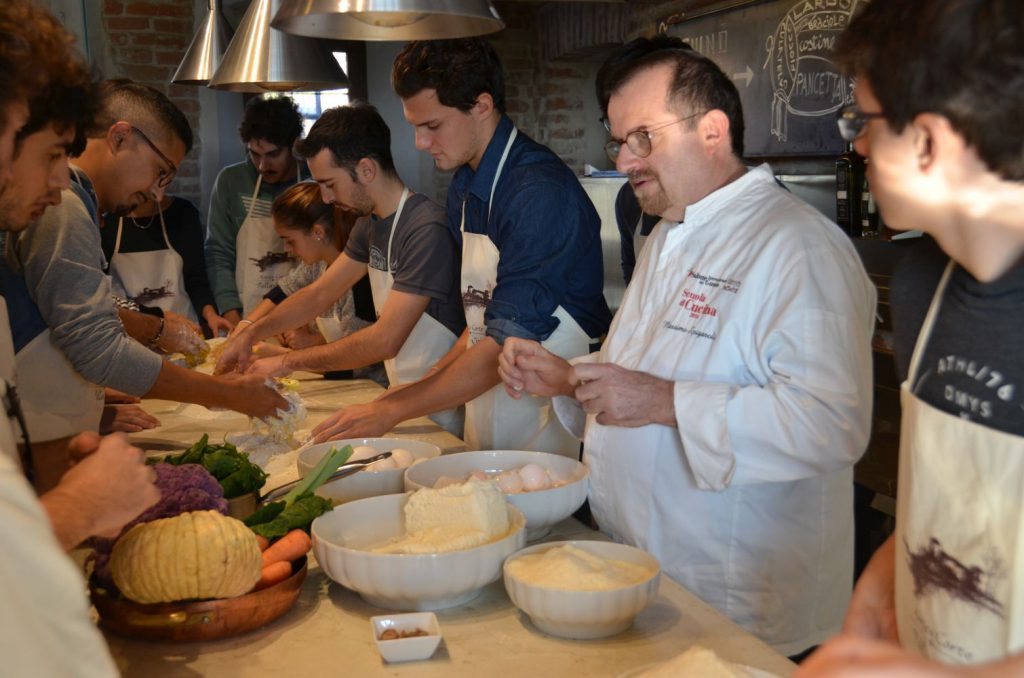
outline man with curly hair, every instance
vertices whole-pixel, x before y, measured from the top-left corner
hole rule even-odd
[[[307,173],[292,153],[292,145],[303,133],[302,117],[295,102],[289,97],[253,98],[247,104],[239,132],[248,154],[245,161],[224,168],[215,180],[209,213],[206,255],[209,278],[220,315],[234,325],[257,306],[265,294],[274,288],[277,278],[288,272],[292,263],[285,253],[283,243],[273,228],[271,206],[276,197]]]

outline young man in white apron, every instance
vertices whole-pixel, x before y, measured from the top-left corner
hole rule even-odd
[[[1024,111],[1024,7],[1015,0],[889,0],[870,4],[853,22],[838,47],[842,65],[856,78],[855,103],[841,112],[840,131],[868,161],[869,179],[886,224],[898,230],[919,229],[930,235],[910,251],[894,275],[891,296],[897,365],[905,380],[901,387],[902,420],[895,534],[878,550],[859,581],[844,626],[847,635],[833,641],[808,661],[806,676],[828,676],[841,669],[860,676],[1012,676],[1024,674],[1024,513],[1020,508],[1024,481],[1024,364],[1020,329],[1024,297],[1024,130],[1018,122]]]
[[[294,263],[285,253],[283,244],[273,227],[270,211],[274,198],[302,178],[303,169],[291,152],[292,145],[302,134],[303,120],[294,101],[287,97],[253,98],[247,105],[239,131],[247,153],[246,161],[223,168],[214,183],[207,226],[208,232],[206,251],[209,278],[220,314],[234,324],[250,313],[276,284],[276,279],[288,271]]]
[[[372,404],[347,408],[315,430],[319,438],[378,434],[407,419],[465,403],[466,407],[465,440],[471,449],[519,449],[545,451],[578,458],[579,443],[560,429],[551,412],[548,398],[514,401],[498,386],[497,357],[506,336],[537,338],[565,357],[583,356],[606,329],[610,314],[602,294],[603,278],[598,216],[572,171],[552,152],[515,129],[505,113],[503,74],[499,59],[487,40],[477,39],[413,42],[406,46],[393,65],[392,84],[403,101],[404,116],[415,127],[417,147],[431,154],[439,170],[457,170],[450,186],[446,205],[449,226],[462,247],[461,289],[467,327],[451,352],[440,361],[437,371],[405,389],[389,393]],[[439,62],[448,63],[443,73],[429,66]]]
[[[367,105],[354,105],[327,110],[296,149],[307,161],[325,201],[364,215],[353,228],[345,250],[315,283],[289,297],[267,316],[235,337],[222,355],[221,364],[226,369],[233,360],[246,360],[252,343],[286,328],[308,321],[368,272],[378,319],[372,326],[330,343],[256,361],[249,371],[272,377],[300,369],[319,371],[356,369],[383,360],[392,388],[422,379],[451,348],[464,328],[458,285],[458,253],[442,208],[422,195],[410,193],[395,170],[390,149],[390,130],[374,108]],[[434,420],[455,435],[462,435],[461,410],[453,408],[433,414]]]

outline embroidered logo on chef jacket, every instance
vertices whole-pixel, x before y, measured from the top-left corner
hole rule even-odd
[[[720,289],[725,292],[737,293],[743,282],[736,279],[704,274],[691,269],[687,274],[687,278],[695,281],[698,287],[704,287],[714,289]]]

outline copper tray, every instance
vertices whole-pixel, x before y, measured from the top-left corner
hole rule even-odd
[[[293,574],[287,579],[271,587],[233,598],[171,603],[139,604],[113,595],[105,589],[90,585],[90,596],[99,614],[101,626],[126,637],[155,641],[182,642],[206,641],[230,637],[257,629],[281,616],[291,608],[298,596],[307,574],[307,557],[293,562]]]

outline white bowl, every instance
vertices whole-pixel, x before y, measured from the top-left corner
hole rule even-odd
[[[543,632],[564,638],[579,639],[603,638],[626,630],[632,623],[634,618],[656,597],[660,581],[660,564],[654,556],[637,548],[611,542],[591,541],[567,541],[541,544],[524,549],[508,559],[503,570],[505,587],[513,603],[528,616],[533,624]],[[653,573],[648,579],[640,583],[608,591],[571,591],[531,585],[509,575],[508,563],[521,556],[544,551],[566,543],[606,559],[623,561],[643,565],[652,569]]]
[[[497,451],[479,451],[450,454],[427,460],[409,468],[405,474],[405,490],[410,491],[426,487],[432,487],[441,476],[464,478],[476,470],[491,473],[515,469],[531,462],[551,470],[567,484],[558,487],[539,491],[506,494],[507,499],[527,517],[527,541],[538,539],[548,533],[553,525],[573,514],[584,502],[587,496],[590,471],[582,463],[561,455],[528,451],[501,450]]]
[[[353,475],[324,484],[315,494],[331,500],[336,505],[369,497],[403,492],[403,475],[406,469],[396,469],[373,471],[372,466]],[[372,447],[381,452],[390,451],[397,448],[405,448],[417,459],[427,459],[439,456],[442,450],[436,445],[421,441],[393,438],[364,438],[333,441],[314,445],[301,452],[297,458],[298,474],[302,477],[309,473],[330,449],[351,445],[355,448],[364,445]]]
[[[508,509],[513,528],[504,538],[471,549],[435,554],[412,555],[372,553],[368,549],[404,533],[404,506],[408,495],[398,494],[368,498],[344,504],[316,519],[312,525],[313,547],[318,563],[331,579],[356,592],[370,604],[387,609],[420,611],[442,609],[462,604],[476,597],[484,586],[500,578],[502,565],[506,557],[525,545],[525,519],[519,510],[509,504]]]
[[[428,659],[433,655],[441,640],[441,632],[436,616],[430,612],[422,612],[381,616],[373,616],[370,620],[378,650],[384,659],[390,663]],[[380,635],[389,628],[398,631],[414,631],[418,629],[425,631],[428,635],[388,640],[381,640]]]

